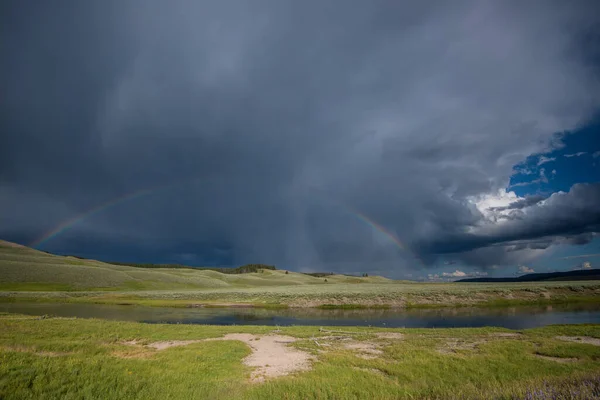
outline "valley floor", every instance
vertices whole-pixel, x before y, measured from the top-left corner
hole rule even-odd
[[[570,303],[579,302],[600,302],[600,281],[552,281],[517,283],[426,283],[393,280],[377,276],[330,275],[317,277],[291,271],[262,269],[252,273],[228,274],[215,271],[189,268],[142,268],[51,254],[0,240],[0,302],[33,301],[85,302],[111,304],[132,304],[177,307],[216,306],[290,307],[355,308],[393,308],[463,306],[485,306]]]
[[[158,290],[83,290],[69,291],[25,290],[12,290],[0,287],[0,302],[32,301],[45,302],[74,302],[108,304],[131,304],[151,306],[180,307],[221,307],[236,306],[278,308],[395,308],[430,307],[484,306],[547,305],[583,302],[590,303],[600,303],[600,281],[505,283],[449,283],[443,284],[410,282],[406,283],[392,281],[392,283],[341,283],[319,284],[277,285],[261,287],[238,287],[214,289]]]
[[[15,314],[0,314],[0,399],[77,398],[164,399],[399,399],[510,398],[545,399],[555,398],[592,399],[600,396],[600,325],[565,325],[518,331],[494,328],[446,329],[411,329],[288,327],[275,329],[265,326],[156,325],[128,322],[112,322],[103,320],[32,317]]]

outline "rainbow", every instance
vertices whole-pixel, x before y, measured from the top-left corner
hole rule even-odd
[[[205,181],[211,178],[194,178],[190,179],[182,180],[167,183],[129,193],[117,198],[101,204],[60,224],[31,243],[30,247],[35,247],[40,246],[52,239],[56,237],[87,219],[96,215],[110,208],[130,200],[140,198],[162,190],[185,184],[189,184],[194,182]]]
[[[376,222],[370,218],[366,215],[355,209],[347,205],[343,205],[349,212],[360,220],[368,224],[372,228],[377,231],[383,234],[387,237],[401,250],[409,254],[422,264],[425,264],[418,254],[414,252],[406,245],[392,232]]]
[[[366,215],[349,205],[332,198],[320,189],[312,188],[314,193],[319,197],[344,209],[349,213],[368,225],[373,229],[383,234],[399,249],[409,254],[422,264],[426,264],[420,257],[419,255],[412,251],[409,246],[405,245],[395,234]]]
[[[400,241],[396,235],[381,225],[377,223],[368,217],[364,214],[356,210],[354,210],[348,207],[352,212],[352,214],[359,218],[362,221],[366,223],[374,229],[382,233],[386,236],[399,248],[404,251],[408,251],[406,246]]]
[[[146,196],[161,190],[180,184],[181,182],[166,184],[151,188],[139,190],[122,196],[97,206],[62,223],[57,226],[37,239],[30,243],[30,247],[35,248],[44,244],[68,230],[88,219],[110,208],[125,202]],[[365,223],[375,230],[383,234],[388,238],[401,250],[410,254],[416,259],[422,263],[424,263],[419,256],[413,252],[393,233],[364,214],[350,206],[325,196],[326,200],[331,201],[340,206],[349,213]]]
[[[32,242],[29,246],[35,248],[42,245],[52,239],[68,230],[87,219],[96,215],[105,210],[129,200],[136,199],[155,192],[158,189],[154,188],[155,189],[143,189],[117,198],[105,203],[99,205],[62,223]]]

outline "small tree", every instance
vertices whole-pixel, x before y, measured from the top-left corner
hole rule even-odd
[[[328,282],[328,280],[326,279],[324,279],[324,282]]]
[[[288,272],[286,269],[285,274],[289,274],[289,270]]]

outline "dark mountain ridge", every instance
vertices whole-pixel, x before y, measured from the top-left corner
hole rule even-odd
[[[588,269],[584,270],[579,270],[559,272],[543,273],[536,273],[528,274],[517,277],[507,277],[493,278],[489,277],[483,278],[471,278],[458,280],[457,282],[524,282],[547,281],[563,281],[586,280],[600,280],[600,269]]]

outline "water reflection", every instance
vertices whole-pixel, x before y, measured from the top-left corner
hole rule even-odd
[[[274,310],[245,308],[197,308],[183,309],[87,304],[58,304],[22,303],[0,305],[1,311],[34,315],[53,315],[67,317],[94,318],[155,323],[209,324],[224,325],[275,325],[360,326],[415,327],[427,328],[440,327],[470,327],[493,326],[521,329],[552,324],[600,323],[600,304],[589,304],[484,308],[469,307],[457,308],[423,309],[399,310],[391,309],[350,310],[293,309]]]

